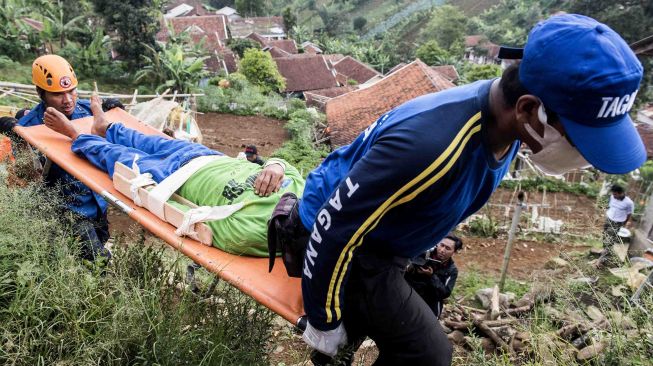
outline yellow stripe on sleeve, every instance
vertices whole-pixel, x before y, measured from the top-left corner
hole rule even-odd
[[[327,322],[331,322],[333,318],[331,307],[334,295],[334,288],[339,291],[346,267],[350,261],[353,253],[353,248],[357,247],[367,232],[371,231],[389,209],[396,206],[392,204],[403,194],[429,176],[449,158],[449,157],[459,145],[463,147],[457,149],[456,158],[459,156],[470,137],[480,129],[480,126],[474,129],[471,128],[481,117],[481,113],[479,112],[470,118],[445,150],[433,163],[417,176],[397,191],[369,216],[351,238],[341,253],[334,269],[330,282],[325,307],[327,318]],[[336,310],[336,319],[340,319],[341,315],[338,296],[336,294],[335,312]],[[437,174],[438,178],[428,185],[431,185],[447,172],[441,174]],[[448,171],[453,164],[451,162],[444,167]],[[428,187],[423,185],[420,192]],[[466,139],[465,137],[470,130],[472,130]],[[464,140],[462,145],[459,144]]]

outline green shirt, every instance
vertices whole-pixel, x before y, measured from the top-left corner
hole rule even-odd
[[[246,255],[268,257],[267,242],[267,223],[282,194],[292,192],[301,197],[305,182],[303,178],[295,168],[281,159],[270,159],[270,162],[279,161],[285,165],[285,174],[280,191],[267,197],[258,196],[254,192],[254,183],[258,175],[264,168],[247,160],[224,157],[210,163],[191,176],[177,192],[181,196],[199,206],[220,206],[245,202],[244,207],[225,219],[206,222],[213,232],[213,245],[227,252],[239,255]],[[190,208],[175,202],[168,202],[185,211]]]

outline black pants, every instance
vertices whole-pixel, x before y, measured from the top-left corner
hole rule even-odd
[[[80,254],[81,258],[92,262],[100,260],[108,261],[111,257],[110,252],[103,246],[109,238],[109,230],[107,216],[101,214],[99,218],[93,219],[81,216],[76,216],[72,224],[73,235],[78,239],[81,246]]]
[[[374,340],[379,350],[379,356],[374,365],[450,365],[452,357],[452,346],[432,311],[420,296],[405,282],[404,273],[409,260],[404,258],[379,256],[374,254],[357,254],[353,260],[352,271],[346,286],[345,310],[343,321],[349,337],[354,343],[360,342],[367,336]]]

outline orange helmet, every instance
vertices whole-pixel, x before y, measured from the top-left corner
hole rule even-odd
[[[51,92],[64,92],[74,89],[78,83],[75,73],[71,65],[63,58],[57,55],[45,55],[37,58],[33,63],[32,68],[32,80],[33,84],[42,89]]]

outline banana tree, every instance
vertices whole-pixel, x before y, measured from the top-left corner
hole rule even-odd
[[[169,43],[161,46],[160,52],[148,45],[143,44],[147,52],[143,57],[147,64],[136,73],[136,81],[148,80],[158,85],[155,91],[159,92],[167,88],[183,93],[191,92],[197,85],[200,79],[208,74],[204,66],[204,62],[209,56],[195,56],[193,51],[186,49],[182,45]]]
[[[44,24],[44,35],[50,39],[59,38],[60,47],[64,48],[67,37],[67,34],[77,31],[81,31],[81,28],[77,26],[78,22],[86,17],[82,15],[73,18],[68,21],[65,20],[64,4],[59,0],[58,0],[54,9],[47,9],[43,17],[45,21]]]

